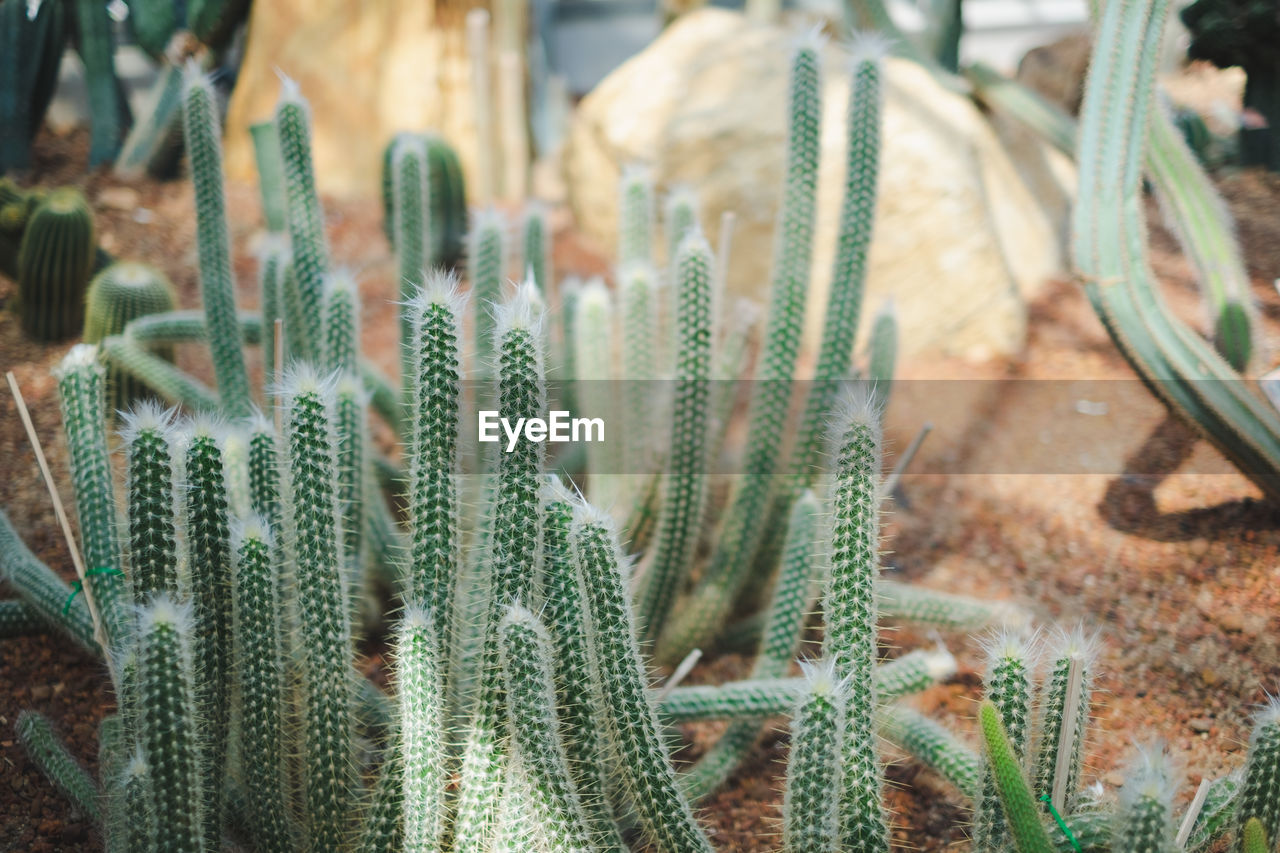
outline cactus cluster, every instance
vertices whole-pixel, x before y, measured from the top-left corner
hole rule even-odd
[[[624,228],[616,296],[603,279],[575,288],[554,278],[544,212],[531,206],[516,230],[496,211],[472,218],[468,292],[446,267],[461,194],[446,158],[416,135],[397,139],[387,162],[390,219],[398,263],[404,377],[397,384],[361,359],[356,282],[333,266],[314,184],[307,102],[288,82],[273,120],[287,233],[274,234],[261,255],[262,312],[240,314],[235,306],[216,119],[208,82],[193,73],[183,95],[195,193],[203,311],[150,313],[69,352],[57,373],[87,585],[77,596],[0,523],[0,569],[23,603],[0,611],[3,631],[58,630],[109,661],[119,711],[102,725],[100,791],[39,717],[23,716],[19,732],[33,759],[83,809],[96,808],[110,850],[215,851],[233,843],[260,851],[621,851],[648,846],[672,853],[707,853],[713,845],[694,808],[747,757],[770,716],[793,715],[781,828],[787,851],[889,851],[880,735],[942,772],[976,803],[975,829],[985,850],[1044,851],[1061,844],[1039,795],[1065,787],[1067,824],[1098,849],[1135,850],[1162,844],[1169,827],[1164,787],[1142,784],[1114,810],[1079,803],[1093,648],[1082,634],[1064,634],[1050,651],[1044,680],[1027,634],[997,634],[980,719],[987,760],[942,726],[896,701],[956,672],[946,649],[916,650],[882,661],[879,623],[884,616],[970,629],[1011,614],[993,605],[880,580],[883,418],[896,343],[891,319],[876,323],[869,373],[881,381],[838,395],[849,372],[875,193],[882,77],[879,50],[865,43],[854,61],[841,241],[820,365],[792,459],[783,457],[813,228],[820,108],[819,45],[806,38],[793,51],[787,171],[760,379],[753,391],[747,458],[735,492],[717,500],[706,480],[728,418],[710,380],[739,371],[744,323],[721,331],[714,260],[690,193],[674,193],[658,238],[656,190],[647,171],[629,169],[620,186]],[[1276,835],[1277,713],[1262,714],[1244,774],[1214,787],[1191,837],[1202,846],[1234,831],[1251,846]],[[553,456],[532,431],[562,391],[578,414],[611,415],[613,378],[650,380],[673,377],[648,403],[654,415],[621,443]],[[755,653],[744,681],[653,690],[649,667],[734,634]],[[190,414],[132,405],[120,436],[125,489],[116,490],[109,450],[103,358]],[[721,739],[690,769],[672,763],[671,726],[700,718],[730,721]],[[218,385],[209,389],[147,348],[206,340]],[[529,426],[499,447],[470,448],[477,405]],[[389,692],[361,674],[362,633],[389,637]],[[273,321],[282,316],[286,334],[261,386],[251,386],[243,344],[275,348]],[[399,459],[384,458],[369,437],[371,409],[401,440]],[[822,647],[804,645],[810,613],[822,612]],[[655,238],[671,247],[664,271],[652,257]],[[620,394],[617,408],[638,410],[644,401]]]

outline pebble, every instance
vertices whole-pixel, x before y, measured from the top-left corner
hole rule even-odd
[[[31,697],[37,700],[44,700],[49,698],[52,693],[52,689],[49,685],[46,684],[42,685],[37,685],[30,688]]]
[[[117,186],[104,188],[98,195],[98,202],[102,207],[113,210],[128,212],[137,208],[140,202],[140,193],[131,187]]]
[[[1213,724],[1213,720],[1202,717],[1200,718],[1194,718],[1188,721],[1188,726],[1192,731],[1203,734],[1209,732],[1212,728]]]
[[[1114,788],[1122,787],[1125,781],[1125,777],[1121,773],[1113,771],[1106,774],[1103,778],[1104,783]]]

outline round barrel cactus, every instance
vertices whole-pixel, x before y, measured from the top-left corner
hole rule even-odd
[[[124,261],[112,264],[96,275],[90,283],[86,298],[83,338],[86,343],[98,343],[107,337],[122,333],[126,325],[137,317],[174,310],[176,299],[173,287],[163,273],[152,267],[141,263]],[[147,387],[110,364],[107,376],[107,401],[111,411],[127,411],[136,400],[151,396]],[[151,350],[171,362],[173,358],[173,346],[159,346]]]
[[[38,341],[56,341],[70,337],[81,329],[84,316],[84,295],[95,257],[94,223],[91,210],[83,195],[75,188],[60,188],[49,193],[48,197],[32,212],[23,235],[18,258],[19,308],[23,330]]]

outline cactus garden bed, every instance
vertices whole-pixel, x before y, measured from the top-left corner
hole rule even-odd
[[[1211,447],[1196,445],[1185,468],[1215,473],[1173,473],[1157,488],[1153,501],[1112,474],[931,474],[936,470],[1012,471],[999,454],[1049,419],[1035,394],[1005,379],[1125,379],[1139,393],[1132,371],[1112,346],[1077,284],[1050,282],[1032,305],[1028,348],[1019,360],[972,364],[939,358],[916,358],[898,371],[903,380],[965,379],[982,389],[953,425],[940,424],[901,487],[907,501],[886,516],[886,576],[944,591],[1015,602],[1042,624],[1085,622],[1103,632],[1093,738],[1087,744],[1084,780],[1113,790],[1122,784],[1133,741],[1161,735],[1184,772],[1175,808],[1182,809],[1202,778],[1215,778],[1242,764],[1253,710],[1280,686],[1280,510],[1260,501],[1257,487],[1218,461]],[[109,708],[102,664],[58,638],[36,635],[0,642],[0,849],[43,851],[97,849],[98,831],[43,779],[13,736],[18,711],[32,707],[50,718],[75,756],[96,775],[97,725]],[[103,175],[81,175],[87,135],[37,140],[34,179],[42,184],[79,184],[95,208],[101,243],[116,256],[145,258],[170,275],[184,308],[198,305],[192,190],[187,182],[118,184]],[[400,362],[394,307],[396,269],[382,230],[381,208],[374,202],[325,204],[332,255],[360,272],[364,353],[392,375]],[[777,850],[787,737],[781,716],[728,784],[699,810],[717,850]],[[941,850],[964,844],[969,807],[949,784],[892,749],[886,796],[896,849]],[[68,580],[75,576],[11,399],[5,395],[0,407],[0,502],[35,553]],[[1221,186],[1236,215],[1266,339],[1280,337],[1280,309],[1270,282],[1280,276],[1280,182],[1254,173],[1229,176]],[[882,653],[891,658],[942,639],[960,660],[957,674],[908,701],[977,746],[976,705],[982,694],[982,655],[967,634],[900,627],[883,633]],[[59,483],[70,483],[52,370],[68,347],[28,343],[11,312],[0,313],[0,367],[16,372]],[[261,222],[255,191],[234,185],[227,188],[240,306],[257,302],[252,244]],[[1155,228],[1152,260],[1179,314],[1196,321],[1200,302],[1172,238]],[[1153,442],[1145,429],[1122,435],[1122,455],[1136,460],[1130,473],[1168,468],[1187,456],[1179,429],[1167,429]],[[609,261],[563,227],[554,238],[555,268],[585,274],[604,272]],[[686,684],[713,683],[745,677],[751,661],[731,652],[710,657],[693,670]],[[685,723],[680,728],[689,744],[674,756],[682,764],[700,756],[723,730],[724,723]],[[913,410],[890,406],[887,431],[889,448],[904,447],[920,424]],[[362,669],[382,684],[386,637],[365,642]],[[203,355],[182,350],[177,363],[211,384],[214,378]],[[1136,404],[1152,425],[1160,419],[1158,405],[1144,397]],[[0,278],[0,305],[13,299],[14,285]],[[389,450],[392,437],[383,429],[374,442]]]

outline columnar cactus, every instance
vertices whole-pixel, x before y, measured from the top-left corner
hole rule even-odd
[[[184,428],[186,482],[184,516],[189,575],[183,584],[190,596],[193,634],[190,642],[197,673],[196,699],[205,716],[201,742],[207,806],[205,811],[206,839],[218,839],[224,795],[223,787],[230,719],[227,698],[230,693],[234,649],[232,630],[232,560],[226,474],[218,426],[201,417]]]
[[[783,814],[783,848],[790,853],[836,853],[841,850],[839,799],[831,793],[841,790],[843,782],[843,742],[848,696],[845,683],[835,675],[834,666],[829,662],[805,666],[807,688],[797,707],[791,723],[791,752],[788,762]]]
[[[29,550],[5,514],[0,511],[0,578],[16,592],[27,607],[39,616],[42,624],[57,627],[83,649],[95,655],[101,652],[95,637],[95,628],[84,595],[73,596],[70,587]]]
[[[594,848],[592,833],[571,775],[556,708],[556,695],[553,681],[551,641],[544,628],[534,615],[520,605],[514,605],[507,610],[500,627],[502,660],[510,734],[519,765],[528,780],[534,813],[551,850],[557,853],[583,853]]]
[[[467,272],[474,312],[474,330],[478,366],[490,376],[494,371],[493,364],[495,357],[495,313],[503,298],[502,284],[506,261],[505,223],[500,212],[493,209],[486,209],[473,213],[467,251],[468,265]]]
[[[653,179],[648,168],[633,164],[623,170],[619,185],[618,260],[621,265],[650,262],[652,257],[654,205]],[[678,246],[680,240],[674,240],[672,246]]]
[[[409,513],[410,537],[409,600],[432,612],[442,659],[448,661],[453,655],[452,629],[460,566],[459,526],[461,522],[457,490],[458,448],[462,372],[461,343],[465,303],[453,274],[431,272],[422,290],[411,302],[413,365],[411,392],[407,402],[412,423],[408,462],[410,485]],[[440,676],[447,689],[447,672]]]
[[[403,791],[403,763],[398,750],[388,750],[373,790],[371,800],[365,812],[363,826],[355,848],[358,853],[393,853],[404,849]]]
[[[402,794],[405,849],[419,851],[440,850],[445,830],[445,792],[448,782],[448,752],[443,673],[446,659],[441,654],[436,623],[430,612],[412,604],[406,611],[397,630],[395,661],[396,680],[399,705],[398,726],[400,737],[398,762],[402,770]]]
[[[551,293],[554,283],[551,263],[552,259],[550,225],[545,207],[536,202],[528,205],[524,213],[522,228],[522,240],[524,268],[522,272],[530,276],[539,290],[544,296]]]
[[[1035,668],[1036,646],[1025,633],[1001,628],[989,636],[986,641],[987,669],[984,679],[984,695],[998,713],[1001,725],[1020,772],[1028,752],[1032,714],[1032,679]],[[999,850],[1010,842],[1010,828],[1000,806],[1001,796],[999,788],[1001,769],[989,766],[984,769],[982,791],[975,802],[974,825],[974,842],[983,850]]]
[[[156,824],[155,849],[187,853],[200,853],[220,847],[219,839],[204,837],[206,803],[202,785],[200,742],[203,721],[195,694],[194,662],[191,647],[193,629],[189,610],[176,604],[167,594],[159,595],[140,612],[138,631],[139,656],[138,681],[139,707],[138,740],[151,775],[151,804]]]
[[[741,482],[726,516],[713,559],[700,584],[656,652],[659,661],[674,662],[720,629],[747,576],[764,527],[759,518],[765,512],[791,396],[791,382],[803,325],[811,253],[821,118],[820,44],[816,38],[803,41],[793,53],[789,89],[787,157],[782,203],[775,235],[775,251],[765,339],[750,404],[749,423]]]
[[[1274,840],[1280,839],[1280,699],[1272,698],[1268,705],[1257,716],[1251,737],[1248,757],[1237,806],[1237,825],[1240,833],[1248,820],[1256,818],[1261,822],[1266,838]]]
[[[543,445],[522,437],[513,449],[499,456],[488,563],[489,587],[478,696],[467,732],[455,829],[458,853],[480,850],[494,838],[492,820],[501,788],[503,757],[499,743],[505,729],[505,702],[502,691],[498,628],[505,604],[529,598],[539,559],[541,532],[541,501]],[[536,288],[526,280],[496,314],[495,345],[498,356],[498,413],[512,423],[520,419],[545,418],[546,396],[542,344],[542,315],[533,311]]]
[[[396,149],[405,139],[419,139],[425,147],[427,159],[427,180],[431,189],[430,200],[431,243],[428,248],[428,266],[453,269],[464,254],[464,239],[468,228],[465,186],[461,167],[457,154],[440,135],[400,132],[390,141],[383,152],[382,175],[382,193],[384,216],[384,230],[394,249],[397,239],[395,232],[395,185],[393,177],[393,156]]]
[[[152,267],[139,263],[121,262],[110,265],[91,280],[87,293],[83,338],[86,343],[98,343],[108,336],[122,333],[128,323],[139,317],[174,310],[176,299],[172,286],[164,275]],[[123,411],[135,400],[147,396],[147,390],[110,365],[107,378],[108,404],[113,411]],[[158,346],[152,350],[162,357],[172,359],[172,346]]]
[[[361,597],[364,585],[366,508],[365,490],[368,459],[368,396],[360,379],[349,371],[338,374],[334,396],[334,417],[337,471],[337,494],[342,519],[341,548],[350,586],[349,598],[353,609]]]
[[[988,761],[986,774],[999,800],[994,805],[1002,810],[1001,816],[1006,840],[1011,837],[1019,853],[1046,853],[1054,848],[1041,821],[1041,816],[1022,768],[1020,749],[1011,743],[1001,719],[1001,713],[989,698],[980,705],[979,722]],[[995,851],[1003,848],[1006,841],[1001,841],[1001,846],[980,846],[975,849]],[[979,838],[975,844],[984,845]]]
[[[64,793],[82,813],[97,821],[102,819],[100,793],[96,784],[71,754],[53,729],[48,719],[37,712],[25,710],[19,713],[16,724],[18,738],[28,755],[55,787]]]
[[[698,197],[688,186],[678,186],[666,197],[664,208],[664,234],[667,246],[666,262],[669,268],[674,269],[680,245],[690,230],[698,225]]]
[[[1176,826],[1172,810],[1174,782],[1167,754],[1162,746],[1154,746],[1140,750],[1135,766],[1128,774],[1121,792],[1121,801],[1115,819],[1111,849],[1128,853],[1168,853],[1179,848],[1175,843]]]
[[[287,446],[286,527],[290,534],[287,550],[294,568],[298,616],[297,646],[300,652],[304,800],[310,824],[305,830],[312,849],[338,849],[347,840],[356,781],[352,758],[354,681],[352,667],[353,651],[345,570],[339,557],[341,519],[336,492],[336,454],[331,420],[332,387],[304,366],[287,380],[283,396],[286,410],[285,441]]]
[[[616,373],[613,366],[613,330],[615,319],[613,302],[610,292],[602,279],[594,278],[583,287],[575,303],[574,338],[571,344],[574,349],[576,400],[584,417],[601,418],[615,410],[614,394]],[[588,484],[593,499],[605,506],[610,502],[619,472],[618,443],[613,441],[597,441],[586,445],[587,463],[591,478]]]
[[[128,531],[129,535],[129,573],[134,601],[141,604],[152,594],[164,591],[176,596],[180,590],[176,571],[177,541],[178,474],[175,470],[173,412],[162,411],[155,403],[145,402],[126,415],[121,435],[126,449]]]
[[[223,410],[233,418],[248,415],[252,402],[244,359],[244,343],[235,308],[235,281],[231,253],[222,168],[221,131],[215,93],[211,81],[192,63],[184,82],[184,136],[195,193],[199,271],[202,298],[209,328],[209,344]]]
[[[571,551],[569,534],[574,508],[574,497],[554,476],[544,488],[543,569],[543,615],[552,638],[560,724],[573,781],[597,843],[611,851],[624,851],[625,846],[617,831],[607,796],[611,776],[607,770],[601,686],[594,676],[585,630],[589,623],[587,594]]]
[[[619,270],[619,313],[622,336],[621,357],[621,377],[624,381],[625,431],[624,472],[634,477],[649,474],[660,448],[653,399],[658,377],[657,359],[660,351],[657,346],[659,295],[659,283],[655,269],[649,264],[633,264]]]
[[[1087,635],[1080,626],[1070,632],[1060,631],[1051,641],[1052,664],[1046,681],[1042,687],[1038,701],[1040,716],[1040,740],[1035,756],[1033,788],[1037,796],[1052,795],[1055,784],[1056,767],[1059,750],[1065,748],[1070,754],[1063,806],[1063,813],[1073,812],[1082,769],[1085,736],[1088,730],[1091,705],[1092,680],[1098,652],[1096,637]],[[1078,661],[1082,676],[1076,725],[1073,731],[1064,733],[1062,729],[1066,707],[1069,672],[1073,661]],[[1068,738],[1063,747],[1063,734]]]
[[[706,500],[707,474],[708,414],[711,386],[712,343],[714,336],[711,301],[713,276],[711,250],[697,230],[688,235],[679,248],[676,282],[678,333],[674,399],[672,407],[668,464],[655,543],[655,556],[645,579],[638,617],[645,636],[652,639],[659,633],[693,561]]]
[[[296,848],[288,811],[288,755],[284,710],[289,691],[284,639],[279,576],[283,571],[273,532],[260,516],[252,515],[239,519],[233,529],[232,543],[235,560],[233,577],[235,665],[243,719],[239,729],[241,762],[251,770],[244,775],[248,805],[257,838],[264,852],[283,853]]]
[[[358,285],[353,275],[348,270],[337,270],[325,277],[325,287],[323,301],[323,349],[325,369],[332,371],[343,371],[354,374],[357,369],[360,346],[359,304],[360,300]]]
[[[128,587],[121,575],[117,514],[106,435],[104,411],[104,369],[97,359],[97,348],[91,345],[81,344],[72,347],[56,369],[64,430],[70,457],[72,478],[88,587],[102,622],[106,645],[113,651],[123,650],[131,631]]]
[[[900,704],[888,704],[882,708],[878,718],[882,735],[949,781],[968,797],[976,798],[981,789],[982,765],[978,755],[962,743],[946,728],[910,707]]]
[[[832,518],[830,576],[824,600],[825,625],[824,656],[833,659],[838,677],[849,680],[850,699],[845,742],[846,778],[841,796],[842,836],[845,849],[870,852],[887,849],[888,831],[881,801],[882,776],[877,755],[874,722],[876,694],[873,676],[877,652],[877,614],[874,588],[879,572],[879,536],[881,440],[880,417],[872,399],[861,394],[848,401],[833,430],[836,451],[831,499]]]
[[[402,373],[407,391],[411,370],[409,346],[413,329],[407,303],[421,284],[424,270],[429,266],[430,249],[429,190],[426,146],[422,138],[411,134],[402,134],[396,138],[391,149],[391,174],[393,197],[393,228],[400,302],[400,324],[403,349]]]
[[[285,181],[287,219],[302,324],[290,332],[291,338],[296,334],[298,355],[315,357],[318,353],[321,337],[321,306],[324,277],[329,269],[329,254],[322,210],[316,189],[310,139],[310,121],[308,105],[295,82],[285,78],[275,115]]]
[[[37,341],[58,341],[76,334],[84,323],[84,296],[94,260],[95,232],[92,213],[85,198],[77,189],[67,187],[52,191],[34,210],[27,221],[18,253],[19,310],[23,331]]]
[[[290,264],[288,244],[282,235],[271,234],[264,241],[259,257],[259,272],[260,302],[262,313],[262,345],[264,384],[268,385],[278,378],[278,372],[284,366],[276,363],[275,320],[281,320],[285,339],[281,346],[287,360],[289,351],[287,342],[291,324],[286,314],[284,289],[286,272]]]
[[[621,773],[634,801],[644,830],[659,847],[676,853],[709,853],[711,847],[678,785],[656,716],[645,687],[646,667],[641,657],[631,607],[626,591],[627,567],[610,518],[584,504],[576,509],[569,541],[588,593],[590,628],[587,634],[606,695],[604,706],[607,732],[621,761]]]
[[[140,746],[129,759],[119,783],[122,787],[121,798],[123,841],[123,851],[150,850],[158,833],[151,807],[153,780]]]

